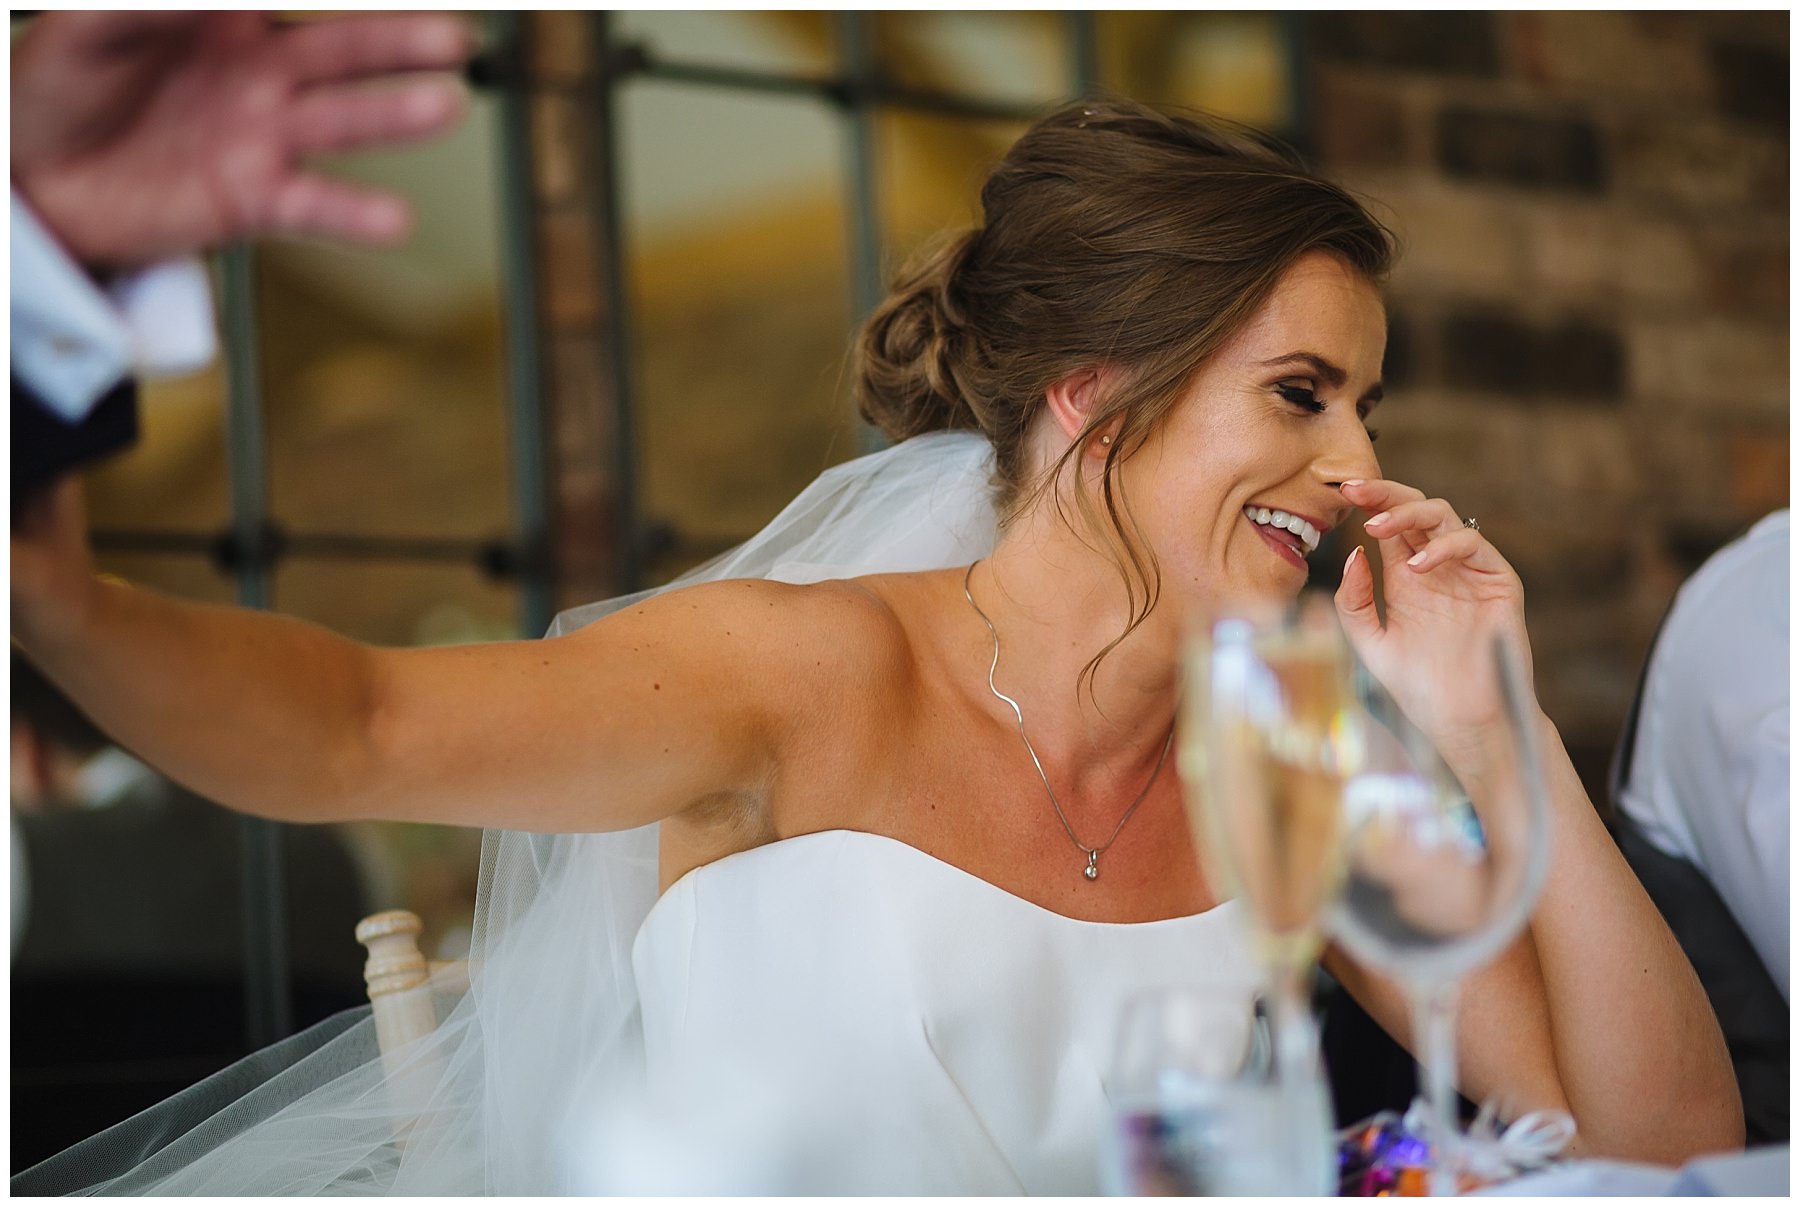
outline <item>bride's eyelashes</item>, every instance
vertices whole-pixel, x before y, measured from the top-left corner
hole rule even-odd
[[[1325,401],[1318,398],[1311,387],[1281,383],[1276,385],[1276,390],[1285,401],[1313,414],[1323,414],[1329,406]],[[1365,430],[1371,443],[1377,442],[1380,435],[1379,429],[1371,428],[1365,424]],[[1366,419],[1367,411],[1362,409],[1359,418]]]
[[[1276,386],[1277,391],[1285,401],[1316,414],[1324,413],[1328,405],[1318,398],[1310,387],[1283,383]]]

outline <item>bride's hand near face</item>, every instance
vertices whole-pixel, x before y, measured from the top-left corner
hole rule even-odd
[[[1548,802],[1550,864],[1542,895],[1525,936],[1463,984],[1459,1052],[1467,1086],[1508,1086],[1515,1099],[1565,1108],[1576,1118],[1582,1151],[1674,1165],[1694,1155],[1742,1145],[1741,1105],[1723,1037],[1693,970],[1606,831],[1550,720],[1532,699],[1531,708]],[[1347,635],[1359,656],[1467,784],[1505,724],[1489,641],[1495,634],[1509,639],[1529,691],[1531,669],[1519,577],[1500,553],[1447,502],[1387,479],[1342,483],[1343,498],[1369,515],[1366,530],[1379,541],[1386,624],[1378,620],[1369,558],[1353,554],[1335,599]],[[1352,986],[1397,1036],[1409,1033],[1397,986],[1351,970]]]
[[[1364,528],[1377,539],[1381,560],[1385,624],[1377,617],[1375,581],[1368,558],[1358,550],[1348,562],[1335,599],[1346,633],[1358,655],[1419,726],[1445,746],[1501,720],[1492,710],[1499,693],[1475,689],[1487,685],[1493,673],[1488,636],[1503,635],[1520,658],[1523,683],[1532,683],[1530,653],[1524,618],[1522,584],[1512,567],[1477,529],[1469,527],[1449,503],[1391,479],[1343,482],[1342,495],[1369,516]]]

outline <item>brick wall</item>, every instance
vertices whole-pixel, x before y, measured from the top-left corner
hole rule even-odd
[[[1402,240],[1402,260],[1391,282],[1390,410],[1381,424],[1383,469],[1475,514],[1525,579],[1540,693],[1596,794],[1649,640],[1677,585],[1710,551],[1788,498],[1788,17],[1786,13],[1519,12],[1371,13],[1319,13],[1307,26],[1318,161],[1344,183],[1373,200]]]

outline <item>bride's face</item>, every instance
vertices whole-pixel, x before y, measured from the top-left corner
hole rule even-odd
[[[1294,596],[1307,580],[1306,556],[1322,533],[1344,521],[1352,510],[1335,485],[1345,480],[1381,476],[1365,420],[1381,396],[1380,372],[1386,337],[1385,313],[1375,287],[1333,254],[1314,252],[1302,257],[1280,280],[1263,306],[1190,381],[1184,395],[1150,439],[1121,467],[1128,497],[1162,568],[1164,587],[1189,600],[1225,595]]]

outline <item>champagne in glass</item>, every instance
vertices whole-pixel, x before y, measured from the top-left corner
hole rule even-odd
[[[1275,1071],[1289,1119],[1329,1117],[1320,1065],[1318,1033],[1307,1001],[1307,978],[1322,946],[1322,915],[1343,886],[1343,787],[1358,765],[1360,729],[1352,722],[1351,657],[1327,599],[1308,596],[1294,611],[1277,617],[1234,616],[1218,620],[1189,650],[1181,732],[1180,765],[1192,832],[1212,881],[1248,905],[1258,954],[1270,983]],[[1318,1194],[1329,1191],[1329,1163],[1321,1153],[1295,1151],[1291,1160],[1320,1170]]]
[[[1179,759],[1191,826],[1211,876],[1249,906],[1262,962],[1276,979],[1300,982],[1322,948],[1322,915],[1343,885],[1343,793],[1346,779],[1355,773],[1360,755],[1359,730],[1352,722],[1351,658],[1334,620],[1309,600],[1295,617],[1259,621],[1238,617],[1218,621],[1190,653]]]

